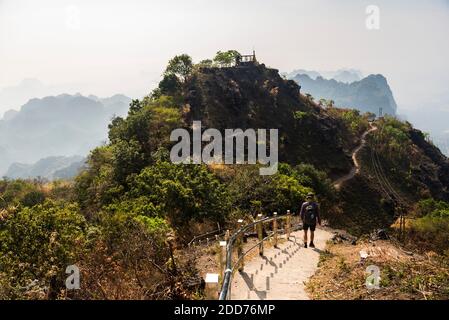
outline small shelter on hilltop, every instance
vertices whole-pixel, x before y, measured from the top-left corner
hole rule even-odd
[[[249,55],[241,55],[236,57],[236,66],[245,66],[256,65],[257,63],[255,51],[253,49],[253,54]]]

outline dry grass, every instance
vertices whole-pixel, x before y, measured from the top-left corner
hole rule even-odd
[[[365,299],[386,300],[395,299],[404,300],[427,299],[449,299],[449,265],[447,259],[432,253],[420,255],[407,253],[389,241],[378,241],[373,243],[367,242],[355,245],[345,244],[329,244],[327,250],[322,254],[318,271],[307,284],[308,293],[314,299],[350,300],[355,299]],[[370,264],[380,267],[380,289],[367,289],[365,283],[368,274],[365,270]],[[360,255],[360,251],[367,253],[369,257],[362,259]]]

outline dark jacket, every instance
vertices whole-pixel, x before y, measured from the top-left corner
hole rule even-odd
[[[313,201],[309,201],[311,202],[304,202],[301,207],[300,215],[303,222],[304,222],[305,216],[306,207],[310,205],[314,206],[315,208],[315,224],[318,222],[321,226],[321,220],[319,211],[319,207],[317,203]]]

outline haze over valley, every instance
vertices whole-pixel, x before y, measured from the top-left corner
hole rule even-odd
[[[293,300],[288,304],[255,305],[244,310],[227,309],[223,311],[256,316],[289,313],[288,305],[305,300],[449,300],[449,156],[449,0],[414,1],[298,0],[162,0],[142,1],[0,0],[0,300],[143,300],[175,300],[180,307],[161,309],[172,316],[207,315],[207,307],[189,307],[184,301],[222,300],[244,299],[269,300]],[[213,319],[217,310],[208,310]]]
[[[64,156],[68,157],[79,156],[85,157],[94,148],[107,140],[108,125],[113,117],[126,115],[128,110],[131,99],[123,95],[117,95],[107,98],[101,98],[91,95],[87,96],[62,94],[57,96],[51,96],[40,99],[35,98],[30,100],[17,111],[8,111],[0,121],[0,172],[3,176],[13,163],[24,165],[30,165],[42,159],[57,156]],[[17,172],[17,166],[11,172]],[[76,157],[68,159],[80,160]],[[69,160],[68,165],[73,164]],[[12,175],[18,177],[17,173]]]
[[[22,101],[28,101],[19,108],[6,111],[0,121],[0,174],[12,178],[30,178],[41,177],[51,179],[74,176],[83,165],[83,159],[88,155],[89,151],[107,141],[108,124],[114,116],[125,117],[132,98],[119,94],[104,99],[93,95],[84,96],[78,93],[73,95],[61,94],[54,96],[45,96],[45,94],[58,88],[52,88],[35,79],[25,79],[16,87],[0,90],[0,98],[14,107]],[[402,111],[396,104],[394,93],[383,75],[369,75],[365,77],[361,71],[354,69],[346,69],[334,71],[316,71],[297,69],[288,73],[284,72],[283,76],[296,82],[301,86],[301,91],[312,95],[317,102],[321,99],[332,100],[336,107],[347,107],[378,115],[381,107],[383,114],[393,115],[410,121],[419,128],[430,134],[430,138],[444,154],[449,155],[449,132],[448,125],[449,109],[443,107],[447,104],[429,101],[427,108],[433,112],[424,112],[422,108]]]

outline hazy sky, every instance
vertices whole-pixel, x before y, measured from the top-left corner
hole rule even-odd
[[[366,73],[382,73],[387,77],[401,111],[418,110],[428,103],[449,109],[449,1],[438,0],[418,1],[296,0],[181,0],[125,1],[97,0],[76,1],[54,0],[0,0],[0,89],[17,86],[24,78],[36,78],[54,91],[62,90],[104,96],[121,93],[138,98],[149,92],[156,84],[168,59],[179,53],[189,53],[196,61],[213,56],[219,49],[236,49],[243,53],[250,53],[254,47],[259,60],[282,71],[300,68],[316,70],[333,70],[341,68],[357,68]],[[366,15],[365,10],[368,5],[377,5],[380,9],[380,30],[368,30],[365,25]],[[0,100],[0,115],[11,107]]]

